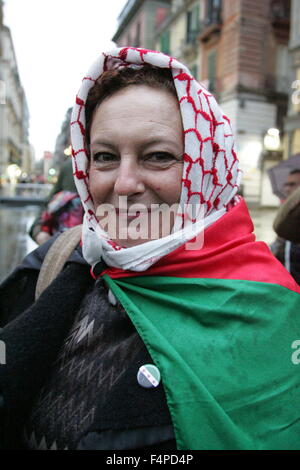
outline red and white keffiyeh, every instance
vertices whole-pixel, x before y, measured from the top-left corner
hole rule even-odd
[[[72,114],[71,123],[72,155],[75,182],[85,210],[83,226],[83,256],[93,266],[103,259],[107,265],[135,271],[144,271],[159,259],[195,237],[225,213],[229,204],[237,193],[241,178],[241,173],[234,147],[234,141],[230,121],[223,113],[212,94],[194,79],[189,70],[177,60],[159,52],[129,47],[114,49],[107,53],[102,53],[83,79]],[[202,220],[158,240],[152,240],[131,248],[117,249],[109,240],[107,235],[98,224],[93,203],[89,190],[88,171],[88,161],[85,145],[85,104],[89,91],[104,71],[126,66],[133,67],[149,64],[158,67],[171,69],[180,105],[184,132],[184,160],[180,206],[195,204],[201,205]]]

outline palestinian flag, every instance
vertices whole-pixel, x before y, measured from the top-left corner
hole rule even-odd
[[[300,292],[299,287],[263,242],[254,242],[253,225],[245,204],[241,202],[206,230],[203,248],[192,252],[181,247],[164,258],[143,273],[126,272],[111,267],[102,273],[108,286],[123,305],[147,347],[154,362],[160,371],[174,427],[178,449],[295,449],[300,450],[300,365],[297,356],[296,341],[300,339]]]

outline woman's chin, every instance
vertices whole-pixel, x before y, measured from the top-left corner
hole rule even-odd
[[[157,230],[151,230],[151,224],[149,224],[150,229],[146,224],[142,231],[140,228],[126,226],[124,231],[124,227],[116,226],[109,227],[109,230],[105,230],[107,227],[100,226],[106,232],[111,240],[120,247],[125,248],[129,248],[141,245],[153,240],[161,239],[167,236],[171,233],[171,227],[167,226],[165,227],[159,226],[154,228]]]

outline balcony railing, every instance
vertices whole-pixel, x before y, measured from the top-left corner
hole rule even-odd
[[[195,44],[197,41],[197,39],[201,31],[200,26],[197,30],[193,30],[187,31],[185,39],[185,43],[188,44]]]
[[[6,184],[1,186],[0,191],[0,207],[2,205],[18,207],[31,205],[40,206],[44,206],[47,202],[47,198],[53,186],[46,184],[35,184],[25,183],[23,184]]]
[[[201,26],[201,32],[200,39],[204,42],[210,39],[210,38],[213,34],[217,34],[220,32],[222,24],[222,8],[221,4],[218,6],[216,6],[211,9],[208,13]]]
[[[221,9],[220,7],[213,10],[212,13],[205,18],[204,23],[205,27],[208,27],[215,24],[220,24],[221,22]]]

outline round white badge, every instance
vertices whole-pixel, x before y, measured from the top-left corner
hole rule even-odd
[[[138,384],[145,388],[153,388],[158,386],[160,382],[161,378],[161,376],[158,368],[155,366],[151,364],[147,364],[140,367],[137,376]]]

